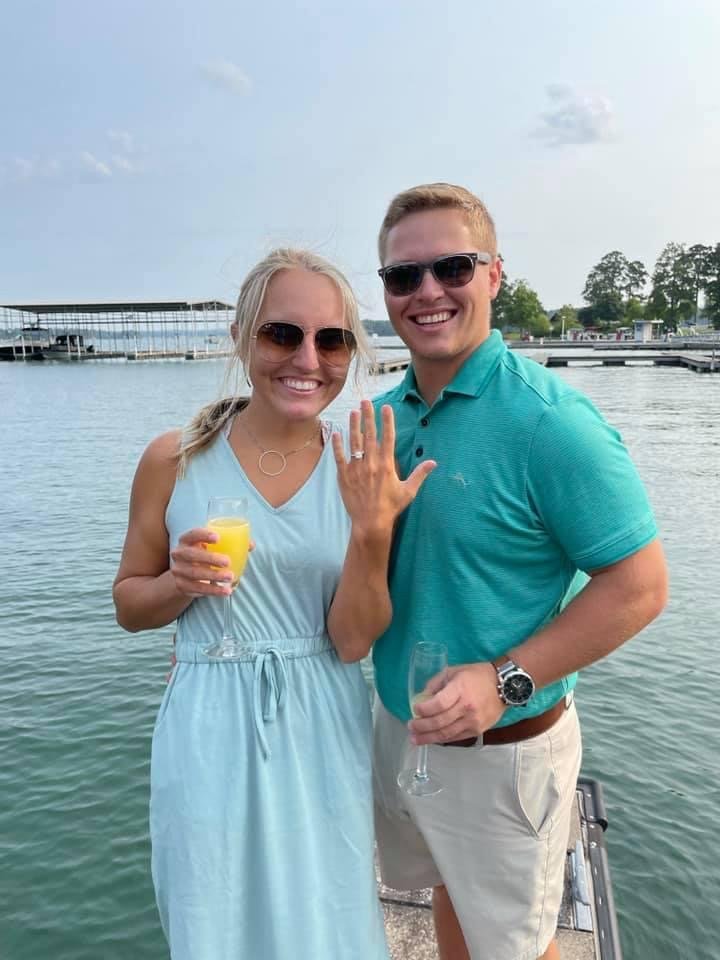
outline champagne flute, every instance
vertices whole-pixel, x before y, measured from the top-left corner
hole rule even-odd
[[[248,501],[244,498],[213,497],[209,500],[206,527],[218,535],[218,541],[208,546],[211,551],[228,556],[233,577],[231,584],[232,590],[236,588],[246,565],[250,541],[250,528],[248,518]],[[215,660],[234,660],[248,653],[248,647],[234,636],[234,629],[232,623],[232,594],[223,596],[223,629],[221,638],[203,651],[209,658]]]
[[[408,678],[408,695],[413,716],[416,716],[416,705],[431,697],[442,685],[434,684],[433,694],[427,688],[429,682],[440,675],[444,675],[448,665],[448,652],[445,643],[433,641],[420,641],[413,647]],[[397,784],[411,796],[429,796],[439,793],[442,789],[442,784],[437,775],[427,768],[428,745],[422,745],[417,748],[416,767],[401,771],[397,778]]]

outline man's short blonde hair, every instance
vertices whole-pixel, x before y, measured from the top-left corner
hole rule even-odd
[[[442,182],[416,186],[400,193],[393,198],[383,220],[378,239],[379,261],[384,264],[387,240],[390,230],[406,216],[422,211],[440,209],[456,209],[462,213],[470,229],[478,249],[497,256],[497,242],[494,222],[486,207],[480,199],[464,187]]]

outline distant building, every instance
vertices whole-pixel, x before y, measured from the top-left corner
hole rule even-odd
[[[638,319],[634,321],[634,338],[636,342],[648,342],[655,339],[659,339],[659,329],[662,324],[661,320]]]

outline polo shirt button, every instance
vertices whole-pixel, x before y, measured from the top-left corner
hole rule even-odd
[[[427,427],[429,422],[427,418],[425,417],[423,417],[420,422],[422,427]]]
[[[424,449],[422,446],[418,446],[415,452],[417,457],[419,457],[423,455]]]

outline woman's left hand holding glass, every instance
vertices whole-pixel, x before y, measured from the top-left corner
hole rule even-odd
[[[366,537],[386,536],[391,532],[396,519],[412,502],[425,479],[437,465],[435,461],[426,460],[416,466],[405,481],[399,478],[395,456],[395,427],[393,409],[387,404],[381,410],[382,436],[378,439],[373,405],[369,400],[363,400],[359,411],[355,410],[350,414],[350,459],[346,459],[341,436],[333,433],[332,440],[342,498],[352,522],[354,532]]]

